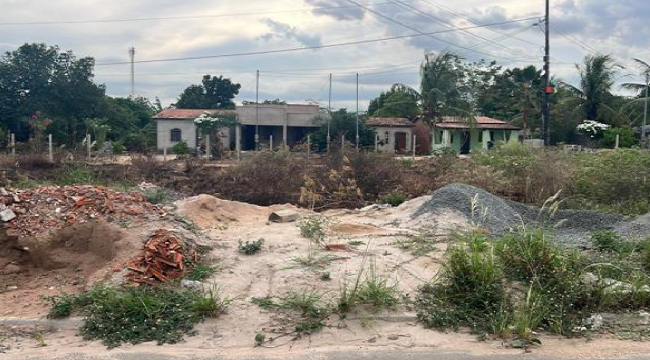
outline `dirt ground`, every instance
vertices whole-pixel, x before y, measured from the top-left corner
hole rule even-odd
[[[332,315],[323,331],[299,340],[269,344],[272,348],[254,348],[254,335],[259,332],[270,334],[286,325],[287,320],[250,302],[253,297],[279,296],[291,291],[316,290],[328,298],[337,297],[343,284],[354,282],[359,271],[373,266],[379,275],[385,276],[412,298],[418,286],[435,276],[447,245],[443,240],[436,245],[437,250],[425,256],[415,256],[398,247],[399,240],[418,233],[415,228],[423,224],[414,223],[410,216],[427,198],[414,199],[397,208],[372,207],[364,210],[332,210],[323,214],[330,222],[329,244],[346,244],[349,251],[328,251],[310,244],[309,240],[301,236],[298,223],[271,223],[266,220],[272,211],[283,209],[297,210],[303,218],[316,215],[310,211],[289,205],[265,207],[221,200],[205,195],[178,201],[177,215],[192,221],[201,228],[200,241],[213,246],[211,255],[220,269],[205,285],[218,285],[225,295],[235,300],[226,313],[217,319],[209,320],[197,326],[198,335],[186,338],[184,343],[159,347],[152,344],[127,345],[111,352],[158,352],[183,357],[195,357],[197,349],[208,354],[241,357],[259,355],[287,356],[295,354],[348,350],[397,349],[437,349],[443,351],[457,351],[479,355],[496,354],[521,354],[522,350],[509,348],[497,341],[478,342],[475,336],[465,333],[444,333],[425,329],[415,322],[415,313],[406,306],[379,314],[353,313],[344,320]],[[24,288],[0,293],[0,317],[36,318],[45,315],[46,306],[36,295],[50,295],[67,291],[79,291],[93,280],[116,276],[111,269],[119,266],[125,257],[117,245],[113,259],[101,266],[101,271],[90,272],[82,266],[79,283],[51,281],[58,276],[73,280],[67,269],[30,272],[32,282]],[[32,355],[58,356],[71,353],[100,354],[108,351],[98,342],[87,343],[81,340],[73,329],[37,330],[29,328],[0,326],[0,342],[5,348],[4,358],[17,359]],[[625,355],[650,354],[650,343],[614,340],[608,337],[591,341],[542,336],[543,346],[533,350],[536,354],[571,359],[614,358]],[[142,242],[152,230],[172,224],[163,220],[133,224],[116,242],[130,247]],[[450,213],[423,220],[443,239],[452,230],[467,225],[465,218]],[[264,239],[262,252],[251,256],[238,253],[239,242]],[[334,259],[319,267],[307,268],[298,264],[296,260],[311,255],[315,258],[328,255]],[[331,281],[320,280],[322,273],[330,273]]]

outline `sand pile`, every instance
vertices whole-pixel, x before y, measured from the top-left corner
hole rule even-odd
[[[265,207],[234,201],[225,200],[209,195],[200,195],[181,200],[176,203],[178,214],[190,220],[200,227],[205,229],[224,226],[234,222],[266,222],[270,214],[274,211],[285,209],[290,209],[297,210],[297,208],[291,205],[276,205],[269,207]]]

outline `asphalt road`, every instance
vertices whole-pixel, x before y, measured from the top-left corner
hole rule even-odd
[[[235,357],[225,356],[210,356],[207,352],[202,354],[203,349],[197,349],[197,354],[190,358],[185,357],[181,358],[158,353],[103,354],[98,356],[78,355],[70,355],[63,357],[25,358],[31,360],[185,360],[189,359],[202,360],[290,360],[356,360],[361,359],[384,360],[571,360],[558,358],[538,357],[534,353],[514,355],[500,355],[478,356],[456,353],[449,353],[432,350],[424,351],[401,350],[379,351],[357,351],[320,353],[297,355],[277,356],[269,357],[253,357],[239,356]],[[611,360],[629,360],[648,359],[649,357],[612,358]]]

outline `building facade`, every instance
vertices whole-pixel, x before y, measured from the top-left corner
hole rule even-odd
[[[473,119],[464,119],[452,117],[446,117],[441,121],[434,124],[431,136],[432,150],[444,148],[449,148],[461,154],[468,154],[475,150],[485,149],[493,145],[500,143],[517,143],[521,142],[520,136],[521,128],[497,119],[480,116]]]
[[[377,150],[387,152],[403,153],[412,151],[413,143],[413,131],[415,124],[408,119],[404,118],[385,118],[371,117],[366,120],[366,126],[374,129],[377,135]]]
[[[278,147],[284,144],[291,146],[304,141],[306,134],[314,131],[327,121],[328,115],[320,112],[319,105],[281,104],[238,105],[235,110],[194,109],[166,109],[152,117],[157,121],[157,146],[159,150],[168,149],[182,141],[186,142],[189,147],[193,149],[197,148],[199,135],[193,120],[206,113],[214,117],[221,115],[236,116],[239,124],[229,129],[222,129],[220,139],[225,149],[236,150],[255,150],[255,135],[258,134],[261,147]]]

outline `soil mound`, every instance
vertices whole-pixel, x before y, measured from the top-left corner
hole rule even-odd
[[[202,228],[213,228],[225,225],[234,222],[254,222],[267,221],[269,215],[274,211],[288,207],[284,205],[265,207],[234,201],[225,200],[209,195],[202,194],[197,196],[191,197],[177,202],[177,213],[187,218],[192,221],[198,226]]]
[[[88,275],[101,268],[115,258],[125,234],[121,229],[102,220],[99,220],[76,225],[44,235],[32,237],[21,237],[11,236],[4,232],[0,237],[0,274],[14,272],[6,269],[20,269],[35,268],[44,270],[67,269],[73,269]]]

